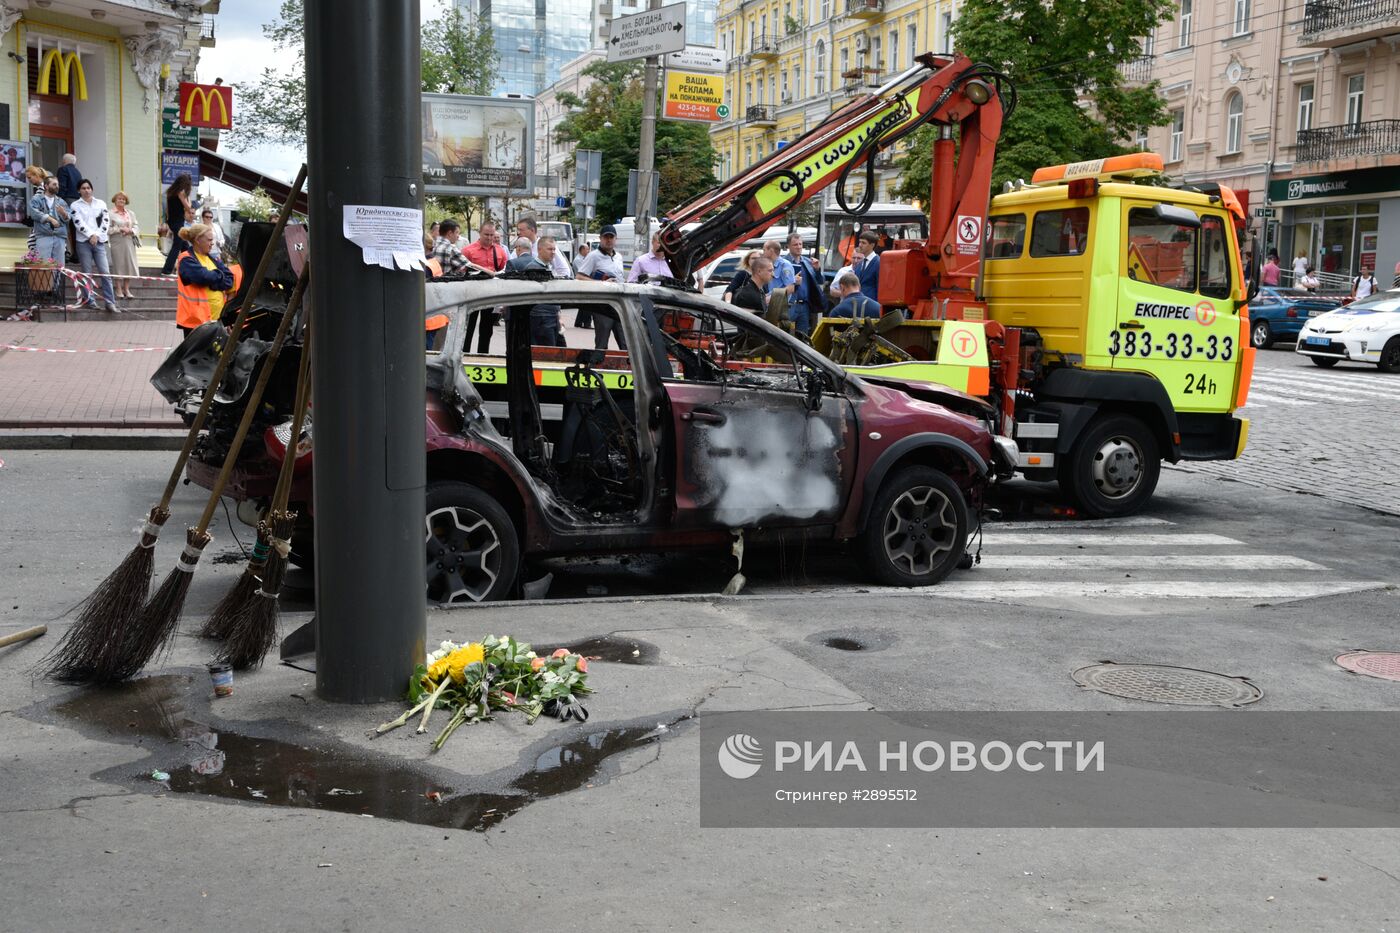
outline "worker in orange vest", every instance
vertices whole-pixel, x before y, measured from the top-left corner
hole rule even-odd
[[[190,249],[181,256],[178,266],[177,287],[177,325],[186,335],[195,328],[206,322],[219,320],[226,303],[236,293],[239,283],[234,274],[221,260],[213,258],[210,253],[214,246],[215,234],[210,226],[201,223],[189,226],[179,231],[179,236],[191,244]]]

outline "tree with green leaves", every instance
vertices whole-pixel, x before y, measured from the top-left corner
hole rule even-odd
[[[277,18],[261,27],[276,56],[294,60],[289,68],[266,67],[256,81],[238,83],[239,118],[228,142],[237,151],[267,144],[284,145],[300,148],[305,146],[306,104],[303,0],[283,0]],[[467,15],[453,5],[423,26],[421,37],[421,71],[423,92],[485,95],[490,94],[498,76],[499,57],[494,47],[490,26]]]
[[[1118,155],[1132,150],[1121,143],[1148,127],[1166,124],[1169,118],[1155,81],[1140,87],[1126,87],[1120,67],[1141,55],[1141,39],[1175,12],[1173,0],[965,0],[954,28],[955,48],[974,61],[988,63],[1007,74],[1018,92],[1017,108],[1002,130],[993,171],[993,192],[1009,179],[1029,179],[1038,167]],[[912,151],[903,158],[897,197],[929,201],[931,151],[937,128],[926,127],[915,133]]]
[[[582,73],[594,80],[582,97],[567,92],[559,95],[560,102],[573,111],[555,127],[555,141],[576,148],[601,151],[601,174],[596,215],[599,223],[610,223],[625,216],[629,170],[638,166],[643,97],[642,62],[611,63],[596,61],[587,66]],[[687,201],[717,184],[714,172],[715,156],[705,124],[659,120],[656,124],[656,168],[659,173],[658,206],[661,212]],[[572,167],[572,156],[565,165]],[[575,223],[581,222],[576,210]]]

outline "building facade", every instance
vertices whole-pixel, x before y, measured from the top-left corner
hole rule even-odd
[[[162,108],[174,102],[180,80],[193,81],[199,49],[213,44],[213,15],[218,9],[218,0],[173,0],[159,4],[143,0],[32,0],[27,4],[0,1],[0,40],[8,54],[10,67],[0,69],[0,148],[9,164],[0,168],[0,267],[8,268],[25,254],[29,228],[20,223],[29,193],[22,180],[23,164],[38,164],[53,174],[61,166],[64,153],[75,153],[82,174],[93,181],[96,196],[109,201],[114,191],[125,190],[144,233],[140,255],[141,264],[160,264],[155,232],[160,220]]]
[[[1218,182],[1232,186],[1247,200],[1256,233],[1290,265],[1300,253],[1317,271],[1334,276],[1333,285],[1369,267],[1388,285],[1400,260],[1400,0],[1179,0],[1175,16],[1143,41],[1143,56],[1124,68],[1129,81],[1157,81],[1172,119],[1168,126],[1153,129],[1137,141],[1145,148],[1161,153],[1172,176],[1187,183]]]
[[[718,43],[729,58],[725,93],[731,116],[710,130],[719,161],[717,174],[723,181],[752,165],[822,121],[852,97],[872,89],[912,65],[916,54],[950,51],[957,6],[954,0],[720,0],[716,25]],[[900,146],[877,157],[876,200],[891,200],[897,181]],[[862,196],[865,174],[850,177],[849,196]]]

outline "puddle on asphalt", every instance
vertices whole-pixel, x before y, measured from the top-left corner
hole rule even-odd
[[[862,643],[854,639],[846,637],[836,636],[823,639],[822,644],[831,648],[844,651],[862,651],[866,647]]]
[[[510,782],[502,792],[463,792],[435,775],[350,745],[305,745],[213,728],[190,710],[194,678],[183,675],[161,675],[114,688],[86,690],[55,708],[59,715],[80,724],[100,728],[116,738],[128,738],[150,748],[152,757],[137,776],[127,764],[94,775],[95,779],[151,788],[167,786],[172,793],[203,795],[274,806],[314,809],[403,821],[444,828],[485,830],[536,801],[610,779],[601,767],[611,757],[658,741],[686,715],[665,726],[629,727],[582,733],[570,730],[571,739],[540,752],[531,769]],[[156,782],[149,777],[154,769],[169,773],[168,782]]]
[[[565,645],[569,650],[591,660],[596,659],[608,662],[639,665],[655,663],[659,656],[659,648],[649,643],[621,636],[599,636],[584,640],[572,642]]]

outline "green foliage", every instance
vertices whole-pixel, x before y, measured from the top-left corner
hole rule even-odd
[[[637,168],[643,101],[642,62],[611,63],[594,61],[582,72],[595,80],[582,98],[568,93],[560,95],[560,102],[575,110],[555,128],[555,141],[580,149],[601,151],[602,168],[595,223],[610,223],[625,215],[629,168]],[[717,184],[714,173],[715,155],[704,124],[673,122],[658,119],[656,126],[655,166],[660,174],[658,207],[662,211],[683,203]],[[582,219],[576,214],[574,222],[579,225]]]
[[[252,192],[239,198],[235,203],[234,208],[245,221],[271,221],[277,212],[278,207],[264,189],[257,186]]]
[[[1119,143],[1150,126],[1165,125],[1169,118],[1154,82],[1142,87],[1125,88],[1119,66],[1139,56],[1141,38],[1175,12],[1173,0],[966,0],[954,27],[955,47],[974,61],[989,63],[1008,74],[1019,95],[1017,108],[1002,130],[993,173],[993,192],[1009,179],[1030,178],[1037,167],[1111,156],[1133,150]],[[925,128],[915,135],[914,151],[904,157],[897,197],[928,201],[933,128]]]
[[[261,27],[275,59],[294,59],[287,68],[265,67],[257,81],[236,83],[239,99],[239,119],[228,140],[233,149],[243,151],[265,144],[305,147],[306,102],[303,0],[283,0],[277,18]],[[489,25],[476,20],[452,5],[423,27],[421,37],[422,90],[426,92],[464,94],[489,94],[497,78],[499,62]]]

